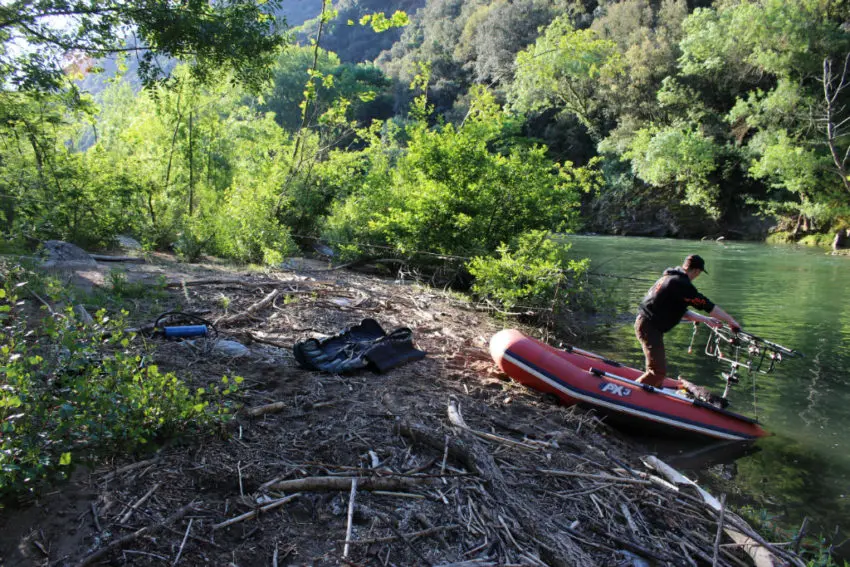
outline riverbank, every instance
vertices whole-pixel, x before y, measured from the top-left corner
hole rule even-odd
[[[6,565],[82,565],[123,560],[134,564],[231,565],[604,565],[641,558],[665,565],[733,564],[749,559],[742,546],[717,532],[719,526],[764,541],[729,510],[708,507],[691,485],[674,486],[640,446],[626,440],[591,413],[561,406],[501,376],[486,351],[489,337],[506,325],[451,293],[303,261],[291,262],[289,270],[260,273],[211,264],[190,266],[158,254],[143,264],[104,264],[55,274],[86,290],[82,305],[121,284],[130,324],[141,328],[167,310],[200,312],[218,324],[221,337],[241,343],[248,351],[237,358],[205,352],[201,346],[146,338],[149,360],[194,388],[210,388],[224,375],[244,378],[236,396],[242,409],[216,435],[168,440],[155,453],[117,456],[90,469],[79,467],[70,480],[17,507],[0,511],[0,552]],[[427,357],[382,374],[331,375],[299,369],[291,353],[292,344],[307,337],[332,335],[365,319],[375,318],[387,331],[406,326]],[[772,551],[794,562],[792,554],[774,547]],[[136,338],[132,348],[142,349],[142,339]],[[155,299],[143,290],[157,289]]]

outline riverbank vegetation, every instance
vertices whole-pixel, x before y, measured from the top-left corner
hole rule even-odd
[[[105,247],[117,233],[132,234],[152,249],[174,248],[190,259],[203,253],[272,265],[318,238],[347,257],[383,247],[410,260],[418,252],[467,257],[493,257],[499,246],[515,246],[524,232],[536,230],[762,238],[772,229],[800,238],[844,229],[848,218],[848,59],[850,38],[842,3],[801,0],[688,4],[682,0],[605,2],[523,0],[518,2],[441,0],[406,3],[409,13],[383,14],[388,6],[375,1],[322,6],[291,35],[282,35],[278,16],[285,5],[242,3],[234,13],[188,14],[176,23],[140,11],[127,13],[155,53],[124,43],[114,20],[101,20],[97,29],[79,13],[80,28],[51,30],[48,17],[60,5],[22,8],[2,26],[8,42],[26,40],[52,53],[56,59],[8,48],[4,56],[2,196],[4,235],[15,238],[60,238]],[[199,22],[221,43],[172,45],[172,35]],[[224,22],[247,29],[239,51],[225,52]],[[387,48],[377,56],[355,39],[368,36]],[[196,53],[184,65],[175,60],[184,52]]]

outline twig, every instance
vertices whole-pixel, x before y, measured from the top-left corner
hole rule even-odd
[[[129,542],[149,533],[159,530],[177,521],[194,508],[195,504],[194,502],[183,507],[159,523],[141,528],[138,530],[114,541],[105,547],[83,558],[77,567],[84,567],[93,563],[99,560],[115,550],[119,549]]]
[[[794,553],[798,553],[799,549],[802,539],[805,535],[807,526],[809,520],[808,516],[805,516],[798,532],[795,536],[792,541],[792,549]]]
[[[166,284],[165,288],[177,288],[198,286],[211,285],[234,285],[243,286],[250,285],[254,286],[273,285],[283,285],[285,282],[277,280],[263,280],[255,281],[243,279],[227,278],[219,278],[215,279],[206,279],[190,281],[184,281],[170,282]]]
[[[398,530],[393,523],[391,518],[386,514],[380,511],[374,509],[368,508],[364,506],[363,508],[376,516],[400,539],[408,546],[411,550],[427,567],[432,565],[413,544],[410,539]]]
[[[374,490],[372,494],[381,495],[395,497],[416,499],[420,500],[424,500],[426,497],[420,494],[415,494],[411,493],[388,491],[378,490]]]
[[[142,504],[160,487],[161,483],[157,482],[154,486],[132,505],[128,511],[120,518],[119,523],[124,524],[129,520],[135,510]]]
[[[272,502],[254,510],[212,526],[214,531],[255,517],[262,513],[272,510],[300,496],[302,493],[296,493]]]
[[[649,485],[654,483],[650,480],[639,479],[615,476],[606,474],[581,473],[577,472],[548,469],[513,468],[519,472],[523,472],[543,474],[550,476],[574,478],[583,478],[607,482],[641,485]]]
[[[220,326],[227,325],[237,322],[249,317],[254,313],[262,309],[269,304],[280,294],[280,290],[276,288],[273,290],[261,300],[255,303],[240,313],[225,317],[221,317],[214,323]]]
[[[448,410],[448,415],[449,419],[452,424],[473,434],[481,438],[527,449],[538,450],[540,447],[517,441],[511,439],[488,433],[475,430],[469,427],[465,422],[460,412],[456,399],[452,398],[449,403]]]
[[[343,553],[343,558],[347,558],[349,554],[351,540],[353,528],[354,506],[357,487],[357,477],[351,479],[351,487],[348,510],[345,543]]]
[[[49,303],[39,295],[35,292],[31,290],[28,290],[28,293],[34,297],[46,307],[51,316],[55,316],[56,313]]]
[[[721,495],[720,502],[721,506],[717,529],[714,542],[712,566],[716,567],[718,562],[719,548],[723,531],[723,527],[725,512],[726,493]]]
[[[140,461],[126,465],[104,475],[103,480],[110,480],[116,476],[123,474],[127,472],[153,464],[157,463],[159,459],[158,455],[157,457],[148,460]]]
[[[441,466],[440,473],[442,476],[445,472],[449,450],[449,444],[450,436],[446,434],[445,439],[445,446]],[[444,479],[442,479],[443,484],[447,484],[447,481]]]
[[[638,534],[638,530],[635,524],[627,505],[623,502],[620,502],[620,509],[626,519],[628,525],[633,534],[637,536]]]
[[[172,567],[175,567],[178,563],[181,556],[186,543],[193,523],[193,519],[191,517],[184,536],[175,559],[172,564]]]
[[[98,532],[99,533],[103,531],[101,526],[99,520],[98,514],[95,502],[91,502],[91,511],[93,518],[95,526]]]

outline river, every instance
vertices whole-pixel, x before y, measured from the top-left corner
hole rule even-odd
[[[598,326],[593,336],[580,346],[640,368],[644,360],[633,330],[634,315],[640,299],[665,268],[680,265],[687,254],[698,253],[705,259],[707,272],[694,282],[698,289],[739,321],[746,331],[804,353],[805,359],[786,359],[769,375],[757,375],[755,382],[744,376],[730,395],[733,410],[758,417],[763,426],[775,435],[758,441],[738,457],[718,452],[715,460],[685,459],[694,448],[652,441],[651,448],[700,479],[701,484],[718,496],[723,493],[739,507],[747,507],[763,526],[772,526],[793,536],[806,516],[810,519],[808,534],[822,536],[838,545],[850,530],[850,439],[850,374],[850,294],[844,286],[850,281],[850,257],[833,256],[818,248],[752,243],[569,235],[564,239],[572,245],[572,256],[591,258],[591,280],[617,316]],[[719,373],[729,367],[703,354],[708,332],[703,328],[697,335],[692,354],[688,354],[693,325],[681,324],[665,336],[669,372],[721,392],[724,385]],[[840,557],[850,559],[850,544],[840,546]]]

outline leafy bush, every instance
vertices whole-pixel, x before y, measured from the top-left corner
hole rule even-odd
[[[475,277],[472,291],[480,297],[494,299],[509,310],[517,307],[522,309],[545,310],[552,309],[556,314],[580,300],[585,291],[583,277],[589,268],[589,259],[573,260],[569,258],[570,244],[553,240],[550,233],[543,231],[529,231],[519,236],[510,247],[503,243],[498,249],[498,257],[475,257],[468,265],[469,272]]]
[[[404,130],[409,140],[405,152],[389,146],[386,151],[400,154],[383,176],[370,175],[347,199],[334,203],[322,233],[328,241],[355,244],[359,242],[389,247],[402,254],[411,254],[417,251],[457,255],[485,254],[524,231],[538,229],[565,231],[572,229],[577,221],[580,194],[598,184],[599,174],[591,168],[577,168],[552,162],[543,147],[526,147],[508,142],[514,137],[513,124],[498,108],[490,95],[482,91],[475,98],[466,121],[460,128],[449,125],[431,129],[423,122],[412,123]],[[510,148],[499,152],[502,145]]]
[[[63,315],[41,317],[37,324],[27,319],[26,302],[19,302],[18,295],[26,284],[16,283],[23,274],[19,271],[5,274],[0,294],[0,400],[0,499],[35,490],[43,483],[66,476],[72,464],[92,460],[110,451],[131,452],[164,437],[180,433],[207,429],[225,417],[228,409],[210,404],[211,398],[205,390],[192,391],[172,373],[163,373],[156,366],[148,365],[133,344],[133,336],[122,333],[123,323],[120,319],[109,319],[103,311],[97,312],[94,325],[87,327],[78,321],[70,307]],[[241,379],[231,381],[223,378],[224,388],[214,388],[212,394],[232,393]]]

